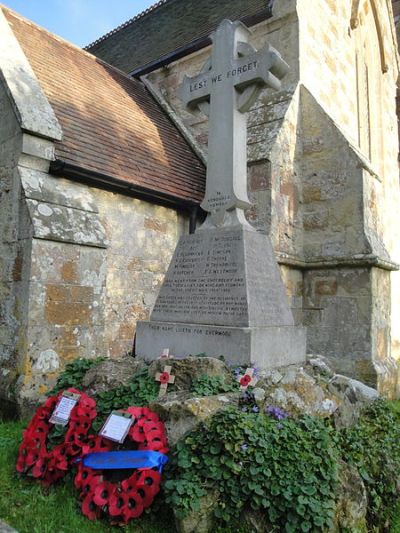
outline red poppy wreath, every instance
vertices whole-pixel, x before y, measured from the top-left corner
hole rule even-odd
[[[80,461],[75,479],[75,486],[80,492],[81,506],[83,514],[91,520],[108,516],[114,524],[126,524],[132,519],[140,516],[145,509],[151,505],[155,496],[160,491],[161,473],[153,468],[102,470],[87,467]],[[84,454],[117,450],[146,450],[159,452],[163,454],[168,453],[167,440],[163,424],[155,413],[144,407],[130,407],[123,411],[135,416],[135,423],[130,429],[123,445],[108,440],[101,436],[94,437],[83,450]]]
[[[91,398],[75,389],[71,388],[66,392],[79,395],[77,402],[70,413],[68,425],[58,434],[58,440],[63,440],[50,448],[51,437],[57,427],[49,421],[55,408],[64,392],[48,398],[44,404],[37,409],[31,421],[23,434],[23,440],[19,448],[16,470],[40,480],[44,485],[50,485],[65,476],[68,470],[76,458],[81,455],[83,446],[87,443],[87,436],[93,420],[96,416],[96,402]]]

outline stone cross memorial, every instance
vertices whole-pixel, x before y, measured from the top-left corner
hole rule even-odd
[[[242,23],[224,20],[212,36],[213,45],[211,57],[205,64],[200,74],[192,78],[186,77],[181,87],[181,98],[190,110],[199,109],[209,115],[209,133],[206,193],[201,206],[208,214],[207,219],[194,235],[181,236],[149,320],[137,324],[136,354],[154,360],[166,344],[178,356],[202,353],[212,356],[224,355],[229,363],[268,368],[301,362],[305,359],[306,328],[295,325],[269,237],[259,233],[247,223],[243,212],[250,204],[247,194],[247,135],[246,114],[264,87],[280,90],[282,78],[289,68],[277,51],[267,44],[257,52],[248,41],[251,33]]]
[[[209,132],[206,194],[201,206],[206,212],[222,212],[236,207],[244,209],[251,206],[247,194],[247,157],[246,152],[247,120],[246,113],[255,101],[263,87],[269,87],[280,90],[280,80],[288,70],[288,66],[274,49],[267,44],[262,50],[256,51],[247,41],[251,32],[241,23],[224,20],[219,27],[213,39],[212,57],[204,66],[201,74],[193,78],[185,77],[181,92],[181,99],[190,108],[198,107],[209,116]]]

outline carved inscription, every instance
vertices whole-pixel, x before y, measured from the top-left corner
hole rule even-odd
[[[232,337],[232,332],[228,330],[220,329],[209,329],[204,327],[180,326],[169,324],[161,325],[157,324],[153,324],[149,321],[149,329],[155,331],[178,333],[183,333],[193,335],[202,335],[214,337]]]
[[[189,88],[190,93],[203,89],[207,88],[210,84],[215,85],[221,82],[225,79],[234,78],[250,71],[257,69],[257,60],[254,60],[236,68],[228,70],[226,73],[222,74],[222,73],[211,75],[193,83],[190,83]]]
[[[167,275],[152,314],[152,320],[158,320],[167,317],[172,321],[189,322],[208,324],[236,324],[245,322],[248,310],[246,292],[243,276],[244,267],[243,259],[238,252],[242,247],[237,245],[237,241],[241,241],[243,235],[228,233],[218,235],[214,234],[205,240],[204,235],[196,236],[191,236],[177,248],[173,261],[170,268],[172,275]]]

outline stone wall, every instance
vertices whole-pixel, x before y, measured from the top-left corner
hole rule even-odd
[[[110,192],[93,188],[41,172],[25,170],[21,171],[21,179],[32,222],[32,240],[27,337],[28,341],[27,350],[23,355],[24,367],[16,388],[22,408],[30,404],[52,387],[60,370],[70,361],[78,357],[119,357],[132,351],[136,320],[147,318],[154,301],[157,289],[167,268],[178,238],[183,231],[187,231],[186,219],[173,210]]]
[[[16,163],[19,157],[22,141],[22,135],[12,106],[4,87],[0,85],[0,237],[0,389],[4,389],[14,382],[17,371],[17,363],[15,355],[19,346],[23,343],[23,335],[20,329],[20,323],[23,305],[23,301],[18,301],[17,292],[22,283],[23,275],[23,248],[20,244],[18,230],[19,225],[18,200],[20,193],[16,171]],[[7,398],[1,399],[7,408]]]

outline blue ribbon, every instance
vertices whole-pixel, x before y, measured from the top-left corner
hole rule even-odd
[[[155,468],[161,473],[164,465],[168,462],[168,458],[166,455],[156,451],[147,451],[126,451],[98,452],[90,453],[82,458],[83,466],[94,469],[112,469]]]

